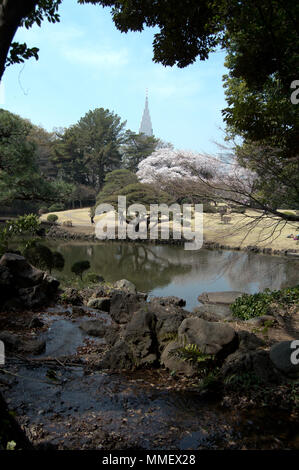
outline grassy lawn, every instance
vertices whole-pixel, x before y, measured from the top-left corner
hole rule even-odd
[[[251,245],[281,250],[288,249],[299,249],[299,242],[287,237],[290,234],[299,234],[299,230],[298,223],[287,223],[275,218],[263,217],[258,220],[259,215],[258,211],[251,210],[247,210],[245,214],[228,214],[231,219],[228,224],[224,224],[221,220],[219,214],[204,214],[204,240],[212,242],[216,242],[234,247],[239,247]],[[83,208],[72,210],[52,212],[58,216],[58,223],[62,224],[68,220],[72,220],[72,228],[64,227],[72,232],[88,233],[89,234],[93,233],[95,225],[91,224],[89,213],[89,208]],[[46,220],[48,214],[41,215],[41,220]],[[102,216],[96,216],[94,220],[95,224]]]

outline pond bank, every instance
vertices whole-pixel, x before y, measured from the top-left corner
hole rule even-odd
[[[80,226],[70,227],[62,227],[58,225],[52,225],[49,229],[49,224],[42,224],[48,228],[46,235],[49,239],[58,239],[72,241],[78,241],[103,242],[103,240],[98,240],[95,235],[93,227],[84,227]],[[263,247],[256,245],[249,245],[245,246],[222,244],[218,242],[208,241],[204,241],[203,248],[208,249],[217,249],[237,251],[241,251],[271,255],[297,257],[299,258],[299,249],[295,248],[283,249],[273,249],[270,247]],[[168,245],[183,246],[188,240],[181,239],[177,240],[172,239],[168,240],[131,240],[129,237],[120,242],[136,243],[146,243],[156,245]],[[114,240],[107,240],[108,243],[119,243],[120,241],[116,239]]]

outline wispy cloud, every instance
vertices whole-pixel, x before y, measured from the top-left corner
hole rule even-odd
[[[86,47],[66,46],[61,51],[62,55],[70,62],[77,65],[83,65],[88,67],[105,69],[103,68],[117,68],[122,67],[128,64],[129,60],[129,55],[127,49],[116,50],[103,48],[103,49],[94,50],[94,49]]]

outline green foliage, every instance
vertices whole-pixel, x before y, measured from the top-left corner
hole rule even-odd
[[[85,281],[92,284],[97,284],[104,281],[103,277],[93,272],[88,272],[85,277]]]
[[[8,443],[7,441],[6,450],[11,451],[11,450],[15,450],[16,446],[17,445],[15,441],[9,441]]]
[[[23,254],[28,261],[34,266],[44,270],[49,270],[51,274],[52,269],[62,270],[65,262],[62,254],[58,252],[54,252],[49,248],[35,241],[29,241],[26,245],[24,251],[23,249]]]
[[[58,138],[55,144],[55,161],[60,171],[61,176],[69,181],[77,183],[90,185],[98,190],[102,187],[106,174],[121,166],[121,159],[120,146],[124,140],[124,128],[126,123],[121,121],[120,117],[107,109],[102,108],[98,108],[88,112],[74,125],[69,128],[62,134],[57,136]]]
[[[196,344],[184,344],[184,345],[174,350],[170,351],[169,355],[175,357],[182,361],[188,362],[192,364],[197,368],[198,372],[201,376],[205,376],[214,368],[216,364],[214,355],[204,353],[200,349]]]
[[[299,302],[299,286],[288,288],[271,292],[268,288],[263,292],[251,295],[245,294],[235,300],[235,302],[230,306],[233,316],[241,319],[246,320],[268,314],[270,310],[271,306],[274,302],[280,305],[285,305],[287,306]]]
[[[0,230],[0,256],[9,249],[8,248],[9,242],[18,237],[28,235],[33,235],[37,233],[40,227],[40,223],[38,217],[33,214],[27,214],[29,215],[19,216],[16,220],[6,222]]]
[[[136,175],[128,170],[123,169],[121,170],[116,170],[106,175],[105,184],[102,190],[98,195],[96,203],[98,205],[102,203],[107,203],[113,205],[116,209],[118,202],[118,196],[126,196],[127,206],[136,203],[144,204],[147,208],[151,204],[168,203],[172,202],[172,198],[165,192],[158,189],[152,185],[138,182]]]
[[[55,201],[63,200],[71,189],[71,186],[60,180],[55,181],[51,181],[43,176],[40,171],[38,166],[37,147],[35,143],[30,137],[33,127],[29,121],[24,119],[5,110],[0,109],[0,204],[10,205],[13,200],[32,201]]]
[[[143,134],[137,134],[129,130],[125,134],[125,142],[122,147],[122,164],[124,167],[132,172],[136,173],[138,168],[138,164],[144,159],[150,155],[156,150],[159,140],[152,136],[146,136]]]
[[[53,224],[56,224],[54,223],[58,220],[58,216],[55,214],[49,214],[47,217],[47,221]]]
[[[234,390],[241,391],[241,390],[246,391],[250,390],[251,389],[255,389],[260,388],[261,384],[261,378],[257,377],[255,373],[251,372],[242,372],[244,373],[237,374],[233,374],[225,378],[224,381],[225,385]]]
[[[48,212],[52,212],[63,211],[65,207],[64,208],[64,204],[60,203],[56,203],[52,205],[51,205],[48,210]]]
[[[79,261],[74,263],[71,268],[71,270],[75,275],[79,276],[82,281],[82,273],[90,268],[90,262],[87,260],[82,260],[84,261]]]

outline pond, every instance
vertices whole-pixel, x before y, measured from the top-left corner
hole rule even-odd
[[[152,296],[179,296],[187,301],[186,307],[189,311],[198,304],[197,296],[205,291],[227,291],[234,290],[253,293],[269,288],[273,290],[296,285],[299,280],[298,273],[299,259],[266,255],[236,251],[210,250],[186,251],[183,246],[163,245],[155,245],[136,243],[102,242],[94,243],[55,241],[49,241],[47,246],[60,252],[65,257],[65,266],[62,273],[52,271],[59,278],[71,279],[75,277],[70,268],[75,261],[89,260],[91,266],[90,271],[98,274],[104,277],[105,281],[110,282],[125,278],[134,283],[139,291],[147,292]]]

